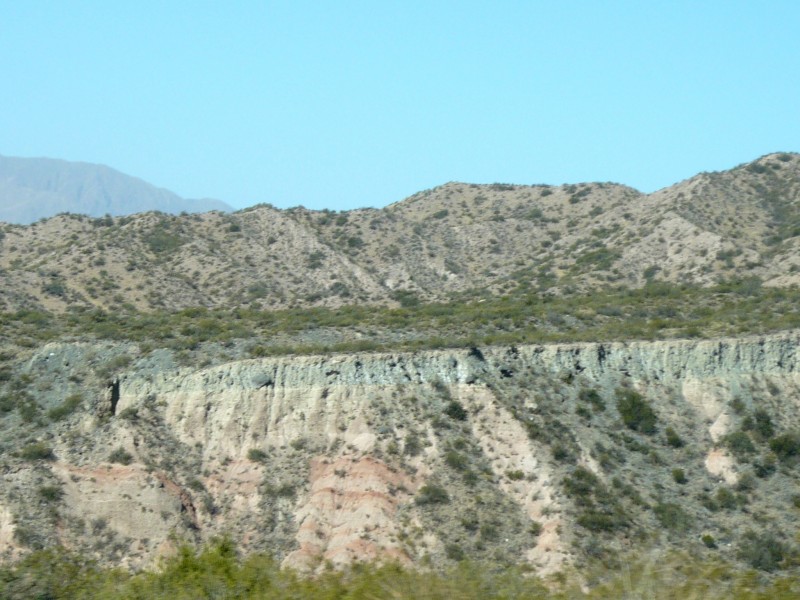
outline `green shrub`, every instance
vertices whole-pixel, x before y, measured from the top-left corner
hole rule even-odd
[[[456,470],[461,471],[465,470],[468,466],[468,460],[466,456],[454,450],[448,450],[445,454],[445,463],[450,467]]]
[[[455,561],[463,561],[466,555],[462,547],[459,544],[451,543],[446,545],[445,549],[445,553],[448,558]]]
[[[722,441],[724,445],[737,459],[742,460],[754,453],[756,449],[749,435],[745,432],[740,430],[740,431],[733,432],[725,436]]]
[[[124,465],[130,465],[133,461],[133,456],[129,453],[122,447],[118,447],[118,448],[111,452],[108,458],[108,462],[116,463]]]
[[[679,435],[672,427],[668,426],[665,430],[666,441],[668,445],[674,448],[680,448],[684,446],[685,442]]]
[[[617,408],[625,425],[630,429],[644,434],[651,435],[656,433],[656,428],[657,418],[656,414],[647,401],[637,392],[633,390],[625,388],[621,388],[616,391],[617,404]]]
[[[719,508],[731,510],[737,507],[737,500],[736,495],[728,488],[722,487],[717,490],[715,497],[715,503]]]
[[[54,421],[62,420],[71,414],[79,407],[83,400],[82,396],[79,394],[72,394],[65,399],[60,405],[49,410],[47,414],[50,419]]]
[[[763,409],[756,409],[753,414],[753,423],[751,429],[760,440],[767,440],[773,437],[775,433],[775,427],[769,414]]]
[[[52,449],[41,441],[24,446],[19,452],[19,456],[26,460],[55,460],[55,456]]]
[[[40,497],[46,501],[51,502],[56,502],[60,500],[63,495],[63,491],[60,486],[43,486],[38,489],[38,493]]]
[[[792,431],[773,438],[770,442],[770,448],[780,460],[785,462],[794,459],[800,455],[800,432]]]
[[[420,488],[415,497],[415,502],[417,505],[438,504],[448,503],[450,500],[448,493],[443,487],[429,483]]]
[[[422,450],[422,445],[418,435],[414,433],[410,433],[406,435],[404,442],[404,454],[408,456],[415,456],[419,455]]]
[[[656,505],[653,509],[655,515],[662,527],[670,531],[677,532],[685,532],[691,528],[692,522],[690,515],[683,510],[680,505],[673,503],[662,503]]]
[[[674,468],[672,471],[673,480],[677,483],[682,485],[687,483],[688,480],[683,469],[679,468]]]
[[[130,406],[126,408],[120,412],[118,416],[122,419],[127,421],[134,422],[138,420],[138,408]]]
[[[582,388],[579,393],[579,400],[590,404],[596,412],[602,412],[605,408],[605,403],[597,390],[588,388]]]
[[[264,463],[267,461],[268,457],[267,453],[261,449],[257,448],[252,448],[248,450],[247,455],[248,460],[253,462]]]
[[[738,557],[749,564],[753,568],[764,571],[771,572],[782,568],[784,559],[791,553],[789,547],[772,533],[768,532],[757,533],[751,530],[745,533],[741,539],[738,550]]]
[[[468,413],[460,403],[454,400],[450,401],[444,411],[447,416],[455,420],[461,421],[465,421],[468,417]]]
[[[528,530],[530,534],[534,537],[538,537],[542,532],[544,528],[542,524],[536,521],[532,521],[530,525]]]

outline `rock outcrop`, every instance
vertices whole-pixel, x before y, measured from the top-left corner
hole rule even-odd
[[[679,503],[699,528],[728,536],[746,515],[705,512],[702,503],[719,486],[735,487],[751,466],[728,450],[726,439],[756,409],[767,411],[777,431],[795,431],[800,400],[800,332],[768,336],[704,341],[600,343],[254,359],[197,369],[138,370],[135,363],[119,380],[119,397],[112,417],[102,395],[52,440],[57,461],[6,467],[0,499],[0,551],[10,558],[30,543],[31,536],[14,536],[14,527],[35,529],[77,548],[88,531],[118,549],[112,559],[134,567],[149,564],[179,540],[200,541],[229,534],[247,550],[268,549],[289,566],[308,570],[360,560],[445,561],[473,555],[503,562],[525,562],[540,572],[551,572],[583,555],[587,532],[602,536],[616,528],[626,532],[659,528],[650,506]],[[32,477],[48,477],[62,488],[57,518],[49,520],[17,502]],[[614,404],[621,390],[632,390],[658,415],[658,433],[643,433],[624,426]],[[767,490],[783,490],[796,476],[790,470],[763,481],[765,493],[754,499],[765,513],[777,512]],[[612,509],[596,504],[602,491],[620,511],[612,525],[593,525],[586,515]],[[595,480],[586,497],[574,497],[575,489],[564,483],[577,472]],[[668,469],[680,463],[690,476],[689,484],[675,485]],[[124,452],[127,465],[109,462],[113,449]],[[682,443],[665,443],[662,434],[669,427]],[[791,529],[790,514],[781,525]]]

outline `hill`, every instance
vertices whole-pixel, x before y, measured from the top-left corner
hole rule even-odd
[[[153,210],[176,214],[183,212],[203,212],[211,210],[230,211],[231,207],[217,200],[186,200],[167,190],[155,187],[143,181],[102,165],[42,158],[21,158],[0,156],[0,222],[26,224],[61,213],[73,213],[99,217],[109,214],[113,216],[125,215]]]
[[[228,307],[277,308],[363,304],[383,305],[522,294],[560,295],[612,287],[642,288],[649,280],[709,286],[728,279],[748,279],[755,285],[786,287],[800,283],[800,156],[786,153],[769,155],[722,173],[705,173],[649,195],[618,184],[596,183],[557,186],[486,185],[451,183],[418,194],[383,209],[364,209],[338,213],[297,208],[282,211],[265,204],[234,213],[173,216],[154,212],[111,219],[62,214],[27,227],[5,226],[2,231],[0,310],[36,306],[58,311],[76,307],[118,310],[126,306],[141,310]]]
[[[29,555],[34,566],[47,549],[69,549],[102,564],[147,569],[185,543],[198,546],[218,540],[273,563],[317,573],[363,561],[388,561],[445,571],[466,560],[493,574],[517,567],[545,577],[574,568],[585,584],[597,585],[635,559],[713,574],[717,583],[752,568],[743,581],[779,583],[779,573],[797,573],[800,512],[800,287],[800,156],[783,152],[719,173],[704,173],[649,195],[612,183],[541,186],[447,184],[384,208],[339,212],[257,206],[240,212],[173,216],[155,212],[119,217],[60,215],[27,226],[5,225],[0,243],[0,556],[9,563]]]

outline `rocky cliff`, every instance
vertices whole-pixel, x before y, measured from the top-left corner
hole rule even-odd
[[[4,429],[17,428],[19,438],[1,448],[0,552],[9,559],[28,549],[59,543],[96,555],[101,560],[137,567],[148,565],[183,540],[196,542],[227,534],[248,550],[267,549],[291,566],[310,569],[368,559],[437,564],[466,557],[506,564],[522,561],[541,572],[627,548],[687,546],[735,560],[741,533],[770,527],[788,539],[797,532],[795,457],[799,455],[800,332],[768,336],[720,340],[497,347],[403,353],[335,355],[246,360],[204,367],[182,367],[142,354],[110,381],[87,375],[96,346],[58,343],[48,345],[15,366],[15,376],[34,384],[59,407],[58,391],[78,379],[89,392],[77,411],[47,428],[29,426],[14,412],[3,413]]]

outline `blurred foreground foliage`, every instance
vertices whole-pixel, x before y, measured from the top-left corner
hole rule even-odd
[[[64,599],[188,600],[211,599],[326,599],[428,599],[432,600],[551,599],[605,599],[614,598],[683,599],[779,600],[800,597],[800,578],[797,574],[777,579],[768,579],[754,572],[739,572],[724,564],[698,562],[685,555],[629,563],[617,572],[564,572],[544,582],[519,569],[493,570],[480,564],[464,562],[445,572],[415,571],[392,565],[358,564],[345,571],[324,570],[319,575],[303,576],[291,570],[282,570],[272,558],[260,553],[241,558],[230,541],[222,539],[199,551],[183,546],[174,557],[163,561],[158,571],[133,573],[120,569],[102,569],[93,562],[63,550],[52,549],[33,553],[13,567],[0,567],[0,597],[9,600],[38,598],[55,600]]]

